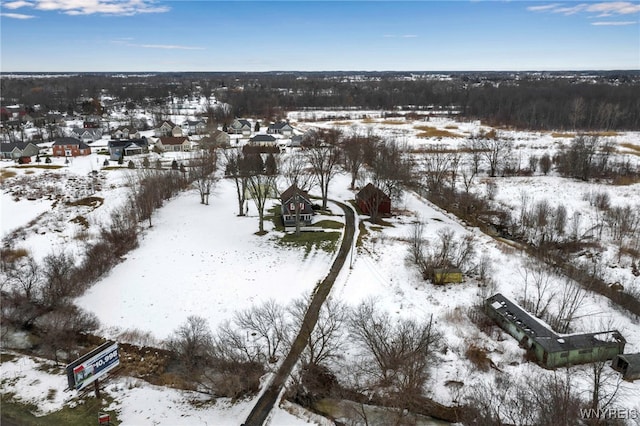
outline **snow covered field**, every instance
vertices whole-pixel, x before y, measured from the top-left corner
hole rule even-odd
[[[275,242],[276,233],[267,221],[268,234],[256,237],[257,223],[255,208],[250,202],[249,217],[236,217],[237,203],[232,182],[221,180],[211,197],[211,206],[201,206],[197,192],[187,191],[170,201],[154,215],[154,225],[144,231],[138,248],[75,302],[97,315],[101,322],[101,333],[110,339],[131,328],[151,333],[156,339],[164,339],[190,315],[203,316],[213,328],[231,317],[234,312],[271,298],[284,304],[310,292],[329,269],[333,256],[318,250],[306,255],[302,249],[284,248]],[[353,306],[370,297],[376,297],[379,306],[397,317],[433,318],[446,337],[448,351],[439,355],[440,362],[428,385],[431,398],[450,405],[457,395],[445,384],[449,381],[463,382],[465,386],[490,379],[497,371],[479,372],[464,354],[470,343],[486,348],[496,367],[515,377],[531,373],[553,374],[524,360],[524,352],[510,336],[498,341],[482,333],[465,315],[466,309],[477,303],[484,295],[473,278],[460,285],[436,286],[422,279],[416,268],[407,263],[408,239],[415,221],[425,222],[424,236],[434,242],[437,231],[449,227],[457,236],[474,235],[478,254],[490,258],[496,291],[517,300],[523,296],[526,256],[468,226],[413,193],[407,193],[389,222],[391,226],[373,227],[367,222],[368,235],[337,281],[330,296]],[[193,424],[237,424],[249,413],[253,400],[233,404],[223,401],[198,409],[186,402],[199,396],[153,386],[137,380],[118,378],[106,390],[115,400],[110,410],[117,410],[124,425],[152,424],[152,419],[164,425]],[[55,249],[80,250],[78,225],[71,224],[57,232],[48,227],[61,223],[59,207],[51,209],[50,201],[16,201],[2,188],[2,236],[44,214],[14,245],[44,255]],[[534,200],[545,198],[554,205],[562,203],[569,212],[589,210],[584,194],[603,188],[600,184],[576,182],[554,176],[499,178],[496,200],[517,212],[523,190]],[[64,392],[65,377],[41,373],[28,358],[2,363],[2,379],[11,378],[11,390],[28,401],[35,401],[51,389],[57,389],[56,396],[40,410],[54,410],[73,398]],[[450,120],[399,124],[375,117],[352,119],[344,128],[372,129],[383,136],[395,138],[415,148],[438,144],[460,146],[463,138],[418,138],[416,126],[425,124],[465,135],[478,130],[478,123],[460,123]],[[626,353],[640,352],[640,321],[609,303],[603,296],[589,295],[577,314],[576,331],[591,331],[606,324],[619,329],[627,340]],[[122,202],[124,170],[104,171],[103,205],[86,214],[92,226],[100,223],[116,203]],[[524,158],[567,142],[544,133],[510,132]],[[612,205],[626,203],[637,205],[640,201],[640,184],[607,187]],[[640,382],[620,384],[618,405],[640,411]],[[606,263],[612,279],[640,289],[640,279],[619,268],[612,252]],[[94,155],[58,170],[59,174],[85,176],[100,163]],[[334,200],[353,200],[347,175],[338,175],[332,182],[329,193]],[[272,425],[308,424],[278,408],[272,416]],[[640,133],[625,133],[613,138],[616,143],[629,142],[640,145]],[[333,127],[335,122],[300,123],[300,127]],[[589,385],[585,374],[577,376],[579,385],[586,393]],[[31,170],[37,176],[42,170],[13,168],[20,176]],[[289,116],[293,120],[303,118],[302,113]],[[632,155],[631,160],[638,164],[640,157]],[[3,161],[2,168],[12,165]]]

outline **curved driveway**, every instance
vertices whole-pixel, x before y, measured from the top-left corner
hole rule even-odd
[[[262,426],[283,388],[284,384],[298,360],[307,343],[307,338],[317,323],[321,307],[329,294],[337,277],[344,265],[347,257],[352,247],[355,233],[355,215],[353,209],[346,204],[334,201],[345,211],[345,229],[341,245],[329,272],[322,282],[316,287],[312,299],[297,335],[288,354],[265,391],[258,400],[243,425],[248,426]]]

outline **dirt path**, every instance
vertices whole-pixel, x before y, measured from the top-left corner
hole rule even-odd
[[[355,215],[353,209],[345,204],[333,201],[342,208],[345,213],[345,227],[343,239],[336,258],[333,263],[329,272],[322,282],[316,287],[313,297],[302,323],[300,330],[293,343],[292,348],[276,373],[268,387],[258,400],[243,425],[248,426],[262,426],[283,388],[284,384],[292,371],[307,343],[307,337],[316,325],[321,307],[329,294],[337,277],[345,263],[353,244],[355,232]]]

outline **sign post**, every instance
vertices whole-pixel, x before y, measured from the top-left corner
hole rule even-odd
[[[98,424],[101,425],[110,425],[110,415],[107,413],[105,413],[99,412],[98,417]]]
[[[82,390],[93,382],[97,399],[100,395],[98,379],[117,367],[119,363],[118,344],[114,342],[107,342],[94,350],[67,365],[65,369],[68,380],[69,389]]]

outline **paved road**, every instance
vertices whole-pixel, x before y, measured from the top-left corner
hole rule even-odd
[[[269,386],[258,400],[243,425],[248,426],[262,426],[282,390],[284,384],[298,360],[307,343],[307,338],[317,323],[321,307],[329,294],[336,279],[344,265],[352,247],[355,233],[355,218],[354,211],[347,205],[333,201],[345,211],[345,230],[340,248],[328,274],[316,288],[311,302],[303,320],[300,330],[294,342],[290,351],[278,370]]]

